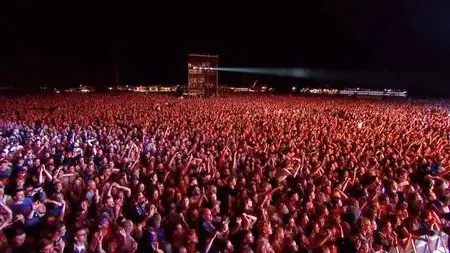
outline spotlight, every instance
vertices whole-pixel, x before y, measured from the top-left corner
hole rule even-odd
[[[296,89],[296,87],[294,85],[292,88],[292,91],[295,91]]]

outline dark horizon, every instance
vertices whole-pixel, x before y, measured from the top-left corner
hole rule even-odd
[[[32,6],[6,6],[1,17],[4,27],[0,44],[0,86],[35,87],[46,85],[56,87],[66,87],[82,84],[97,86],[114,85],[117,79],[115,70],[118,65],[120,83],[126,85],[174,84],[185,83],[187,78],[187,54],[192,53],[219,54],[221,67],[297,67],[319,69],[389,73],[396,78],[380,79],[381,84],[364,83],[352,84],[339,81],[329,82],[233,73],[220,73],[220,83],[250,85],[254,80],[283,87],[294,83],[325,86],[383,88],[404,88],[418,92],[450,93],[449,77],[445,74],[450,70],[450,17],[444,11],[450,4],[422,3],[418,1],[372,2],[351,0],[343,3],[325,0],[311,3],[301,3],[296,6],[238,6],[203,7],[191,12],[183,6],[166,12],[143,6],[74,6],[70,7],[36,4]],[[410,77],[398,77],[400,73],[416,73]]]

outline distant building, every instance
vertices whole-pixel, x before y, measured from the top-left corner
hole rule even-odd
[[[90,86],[81,84],[77,87],[75,87],[63,90],[66,92],[76,92],[87,93],[94,92],[97,90],[92,86]]]

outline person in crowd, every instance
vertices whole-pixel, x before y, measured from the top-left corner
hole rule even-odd
[[[298,252],[379,252],[411,249],[419,238],[449,232],[450,209],[449,170],[450,150],[450,124],[447,101],[426,101],[360,100],[352,98],[286,97],[255,95],[222,97],[213,100],[191,99],[181,100],[164,95],[124,94],[67,94],[55,96],[39,95],[0,99],[0,252],[65,252],[86,253],[117,252],[181,252],[241,252],[245,253]]]

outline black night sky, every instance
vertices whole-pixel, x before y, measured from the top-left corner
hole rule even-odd
[[[300,1],[288,5],[278,1],[267,3],[249,4],[226,2],[211,2],[203,7],[200,3],[188,6],[185,2],[165,2],[164,6],[157,2],[145,5],[91,5],[44,4],[37,0],[31,5],[3,5],[0,12],[0,86],[35,87],[45,85],[59,87],[70,86],[82,83],[98,86],[114,84],[114,67],[116,61],[120,71],[120,83],[129,85],[174,84],[186,82],[186,61],[188,53],[204,53],[219,54],[221,66],[242,67],[302,67],[306,68],[357,71],[361,70],[388,73],[401,78],[383,81],[378,87],[408,88],[417,91],[450,91],[450,87],[446,73],[450,71],[450,26],[449,3],[433,1],[373,1],[351,0],[343,1],[320,0],[316,1]],[[264,77],[228,73],[220,75],[220,82],[224,84],[250,84],[256,79],[275,85],[282,85],[303,81],[284,78]],[[349,85],[337,81],[326,85],[336,86]],[[322,85],[319,81],[309,80],[310,84]],[[414,78],[407,79],[408,73],[414,73]],[[361,86],[375,86],[361,82]]]

